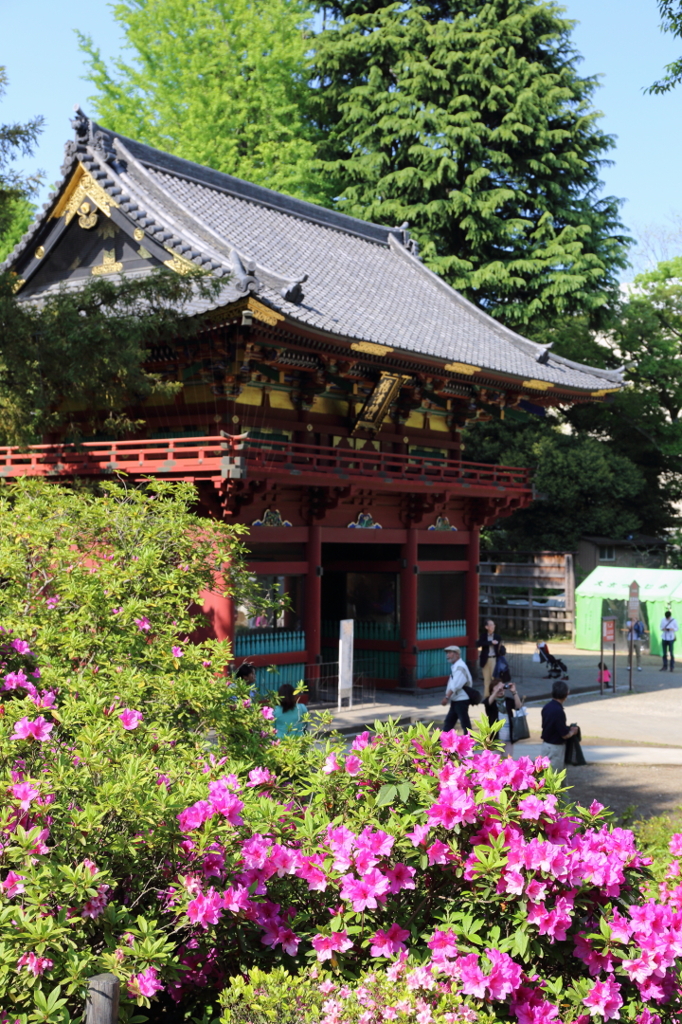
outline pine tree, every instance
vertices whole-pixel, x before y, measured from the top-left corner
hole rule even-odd
[[[326,195],[323,183],[310,167],[316,152],[316,131],[306,115],[309,94],[306,52],[309,46],[307,24],[311,11],[305,0],[152,0],[124,0],[114,6],[114,16],[122,28],[130,60],[117,59],[110,70],[90,38],[81,36],[81,47],[89,56],[89,78],[98,89],[92,100],[96,116],[106,127],[187,159],[302,198],[320,202]]]
[[[432,4],[340,0],[334,12],[344,20],[317,35],[314,62],[319,122],[327,137],[322,148],[322,171],[331,181],[337,207],[352,215],[389,224],[409,223],[426,263],[477,303],[511,324],[525,325],[576,310],[598,309],[615,285],[617,270],[625,265],[626,243],[616,198],[599,198],[599,173],[613,140],[598,127],[599,114],[591,107],[596,81],[577,74],[578,55],[570,42],[571,22],[561,17],[557,6],[544,0],[442,0]]]

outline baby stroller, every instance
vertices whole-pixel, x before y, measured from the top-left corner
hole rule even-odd
[[[549,673],[543,678],[547,679],[562,679],[566,681],[569,679],[567,667],[563,661],[551,654],[547,645],[545,642],[537,642],[537,649],[540,656],[540,662],[546,665]]]

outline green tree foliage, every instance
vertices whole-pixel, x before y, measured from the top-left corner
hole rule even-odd
[[[31,156],[44,122],[43,117],[36,117],[26,123],[0,124],[0,263],[26,230],[30,221],[33,209],[28,199],[35,191],[41,179],[41,174],[28,176],[19,172],[13,165],[19,155]],[[0,65],[0,99],[6,91],[7,79],[5,68]]]
[[[625,261],[625,244],[617,199],[599,197],[599,173],[613,140],[598,127],[599,114],[592,105],[596,79],[577,74],[579,57],[570,39],[571,26],[554,3],[540,0],[441,0],[436,4],[339,1],[335,8],[344,21],[316,36],[314,61],[320,124],[324,127],[323,170],[333,181],[339,210],[391,225],[409,222],[427,263],[471,299],[512,324],[525,325],[538,317],[599,308]]]
[[[306,50],[308,46],[306,24],[311,12],[306,0],[223,0],[125,0],[114,6],[114,17],[123,30],[131,60],[116,59],[113,69],[108,68],[90,39],[81,36],[81,45],[90,58],[89,78],[98,89],[93,101],[97,115],[109,128],[185,158],[292,195],[318,201],[325,195],[324,183],[310,170],[316,143],[312,123],[307,117],[308,96]]]
[[[154,391],[174,391],[182,385],[163,381],[143,369],[147,346],[193,335],[201,325],[201,318],[187,319],[184,314],[185,303],[198,293],[206,297],[214,295],[220,284],[197,275],[183,277],[164,270],[143,277],[121,280],[90,279],[79,292],[58,291],[37,304],[20,302],[14,292],[15,278],[10,272],[0,276],[0,436],[6,444],[23,444],[38,441],[44,432],[64,427],[68,438],[100,428],[122,434],[136,426],[125,410],[136,405]]]
[[[658,0],[658,5],[661,18],[661,26],[663,30],[678,38],[682,38],[682,0]],[[650,87],[649,92],[660,94],[669,91],[682,81],[682,56],[665,67],[666,73],[663,78],[657,81]]]
[[[467,433],[467,456],[484,461],[529,465],[536,470],[535,487],[549,499],[498,524],[506,543],[523,547],[535,546],[533,538],[546,547],[574,547],[574,539],[582,533],[622,537],[634,531],[657,536],[674,525],[677,515],[675,504],[682,495],[682,257],[659,263],[656,269],[636,277],[631,289],[600,315],[601,330],[595,333],[587,316],[570,316],[539,332],[543,340],[552,342],[555,350],[566,357],[608,369],[625,364],[628,387],[605,402],[578,405],[545,419],[529,416],[521,422],[514,413],[507,420],[473,425]]]
[[[500,464],[529,466],[533,472],[538,499],[529,508],[518,511],[498,524],[496,543],[522,550],[574,550],[581,535],[590,534],[613,537],[624,536],[641,528],[640,504],[645,484],[645,477],[630,459],[613,451],[609,443],[586,434],[564,433],[557,419],[548,417],[544,420],[530,415],[525,420],[517,419],[474,424],[466,433],[466,455],[473,460]]]
[[[0,235],[0,262],[4,261],[27,231],[35,213],[36,207],[27,198],[21,197],[6,201],[2,206],[6,226]]]

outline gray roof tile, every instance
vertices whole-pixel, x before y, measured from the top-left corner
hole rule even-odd
[[[622,383],[621,372],[600,370],[567,361],[508,329],[462,297],[409,252],[404,230],[372,224],[265,189],[110,133],[86,119],[79,123],[75,156],[87,164],[89,171],[151,233],[199,265],[232,275],[215,304],[224,305],[251,291],[295,322],[353,340],[371,341],[409,352],[580,390],[612,389]],[[10,266],[33,234],[33,229],[7,261]]]

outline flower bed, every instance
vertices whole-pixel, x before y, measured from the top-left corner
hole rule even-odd
[[[188,509],[190,491],[82,497],[26,485],[0,508],[0,565],[3,624],[0,750],[6,798],[0,817],[0,911],[2,922],[0,1009],[8,1021],[64,1023],[81,1015],[88,976],[110,970],[122,979],[124,1022],[163,1000],[188,1017],[224,1020],[352,1024],[517,1021],[521,1024],[621,1019],[642,1024],[679,1020],[679,961],[682,939],[682,890],[674,867],[657,889],[630,831],[612,827],[601,804],[577,809],[563,804],[561,781],[542,759],[506,760],[488,733],[465,737],[417,726],[403,732],[391,721],[357,738],[348,751],[340,739],[323,744],[312,736],[276,742],[271,710],[221,673],[229,652],[216,642],[190,644],[191,604],[229,553],[239,582],[239,553],[223,534],[197,523]],[[673,836],[670,848],[675,864],[682,851],[682,837]]]

